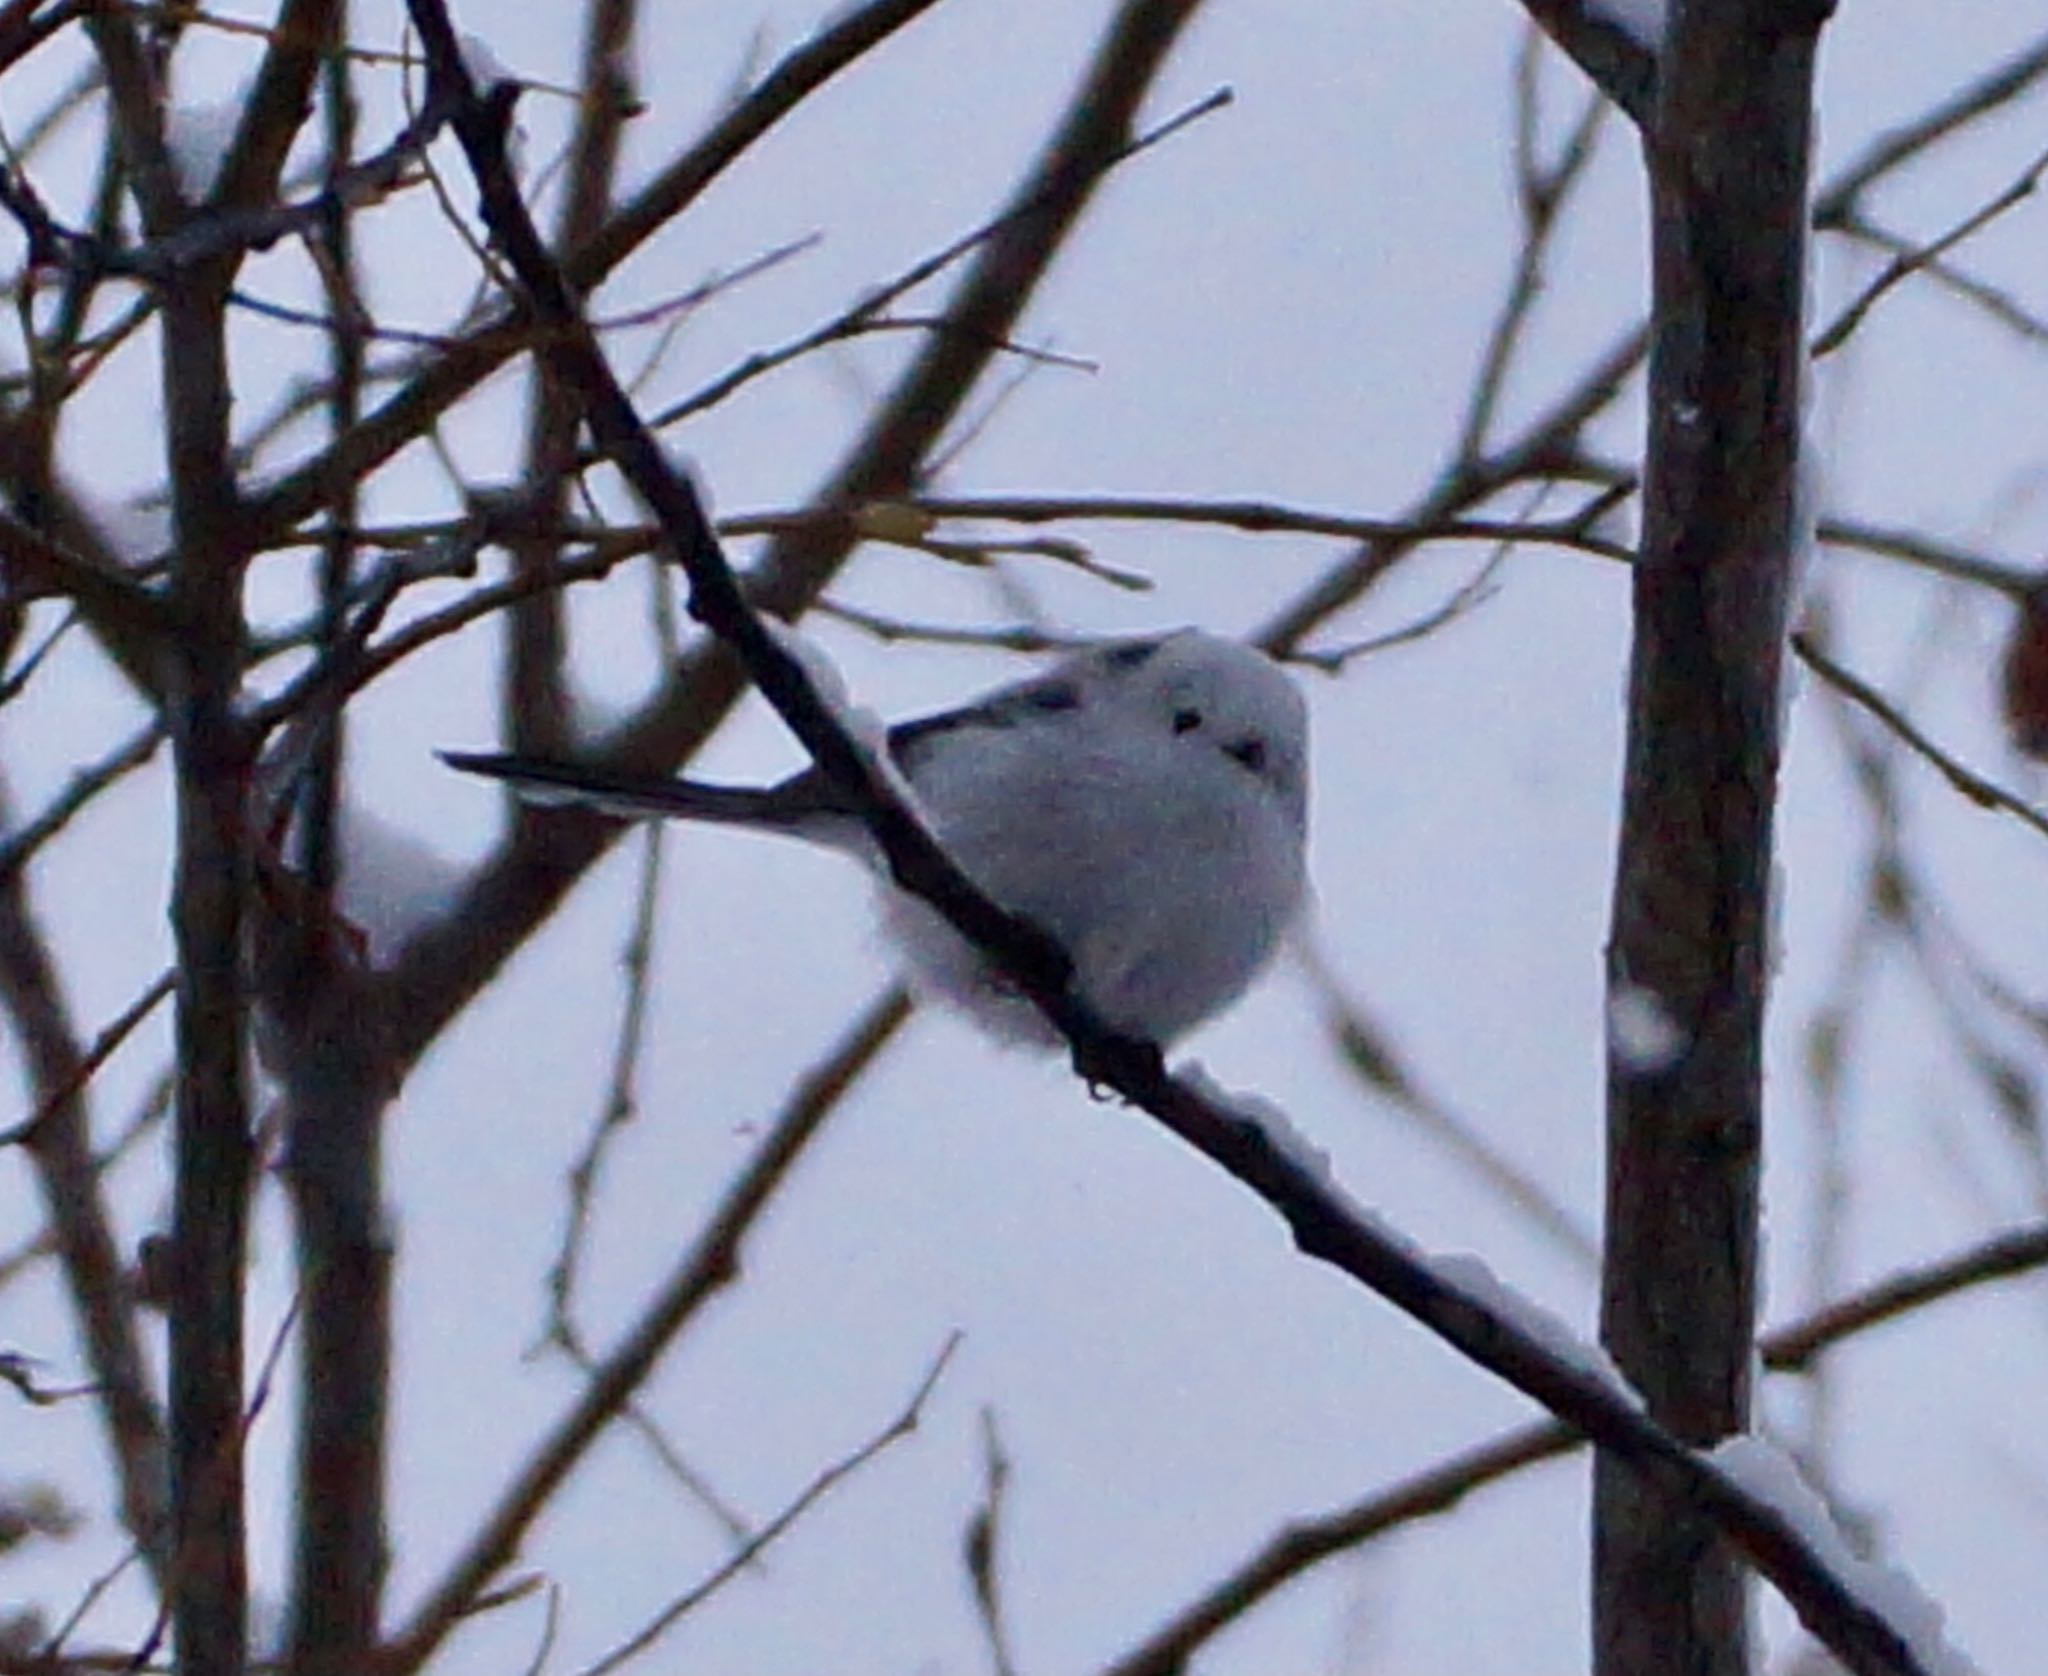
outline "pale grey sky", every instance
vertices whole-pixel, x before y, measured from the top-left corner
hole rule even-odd
[[[1532,1412],[1382,1305],[1299,1261],[1270,1217],[1135,1116],[1090,1103],[1065,1071],[924,1017],[857,1092],[748,1251],[746,1278],[657,1375],[648,1400],[696,1465],[757,1519],[889,1417],[951,1329],[967,1335],[919,1434],[836,1493],[768,1562],[682,1626],[648,1670],[965,1673],[987,1668],[957,1552],[979,1485],[979,1411],[993,1404],[1014,1469],[1005,1536],[1009,1619],[1025,1671],[1084,1672],[1126,1648],[1290,1517],[1342,1504]],[[1514,247],[1506,126],[1519,13],[1501,0],[1215,6],[1172,61],[1154,117],[1228,83],[1236,101],[1117,175],[1025,322],[1025,336],[1101,366],[1036,373],[943,481],[946,490],[1247,496],[1391,515],[1426,485],[1447,445]],[[1437,637],[1304,682],[1316,726],[1313,858],[1325,955],[1440,1092],[1589,1225],[1600,1205],[1601,974],[1625,662],[1625,576],[1595,557],[1529,548],[1507,562],[1494,597]],[[603,1099],[639,854],[624,844],[411,1079],[388,1130],[400,1280],[391,1610],[402,1615],[572,1388],[559,1361],[528,1362],[568,1164]],[[1064,97],[1109,8],[1076,0],[948,0],[765,145],[599,298],[600,310],[645,302],[809,232],[824,242],[693,320],[655,388],[671,394],[796,331],[989,213]],[[721,832],[672,832],[641,1119],[614,1154],[588,1279],[592,1341],[606,1344],[696,1227],[796,1073],[888,974],[854,869],[793,846]],[[1876,1336],[1847,1355],[1837,1459],[1844,1484],[1985,1668],[2023,1669],[2038,1647],[2043,1337],[2035,1311],[1987,1296]],[[1204,1654],[1203,1671],[1525,1676],[1584,1664],[1584,1463],[1546,1466],[1299,1586]],[[2040,349],[1910,286],[1825,371],[1813,433],[1827,507],[1974,540],[2016,562],[2042,551]],[[1222,1083],[1280,1101],[1362,1200],[1433,1248],[1464,1249],[1590,1331],[1594,1278],[1336,1069],[1305,982],[1286,970],[1187,1047]],[[1877,988],[1855,1092],[1847,1272],[1869,1278],[2030,1208],[1917,983],[1895,974]],[[1831,723],[1808,686],[1791,721],[1782,824],[1784,963],[1773,1037],[1767,1320],[1802,1308],[1812,1146],[1798,1052],[1838,955],[1866,839]],[[521,1559],[565,1591],[552,1671],[576,1672],[722,1555],[721,1536],[622,1434],[598,1451]],[[1987,720],[2001,611],[1875,561],[1827,553],[1849,654],[1969,759],[2027,786]],[[439,768],[430,748],[490,742],[492,637],[477,632],[375,689],[355,738],[357,786],[375,814],[455,858],[480,854],[501,814],[496,796]],[[1079,532],[1157,589],[1129,596],[1025,560],[1013,569],[1063,621],[1089,629],[1256,626],[1338,552],[1310,540],[1098,525]],[[1827,36],[1820,174],[2026,38],[2026,9],[1940,0],[1857,0]],[[888,342],[811,359],[679,436],[723,513],[800,503],[902,351]],[[78,949],[82,1014],[110,1016],[164,960],[156,780],[37,873],[49,918]],[[1632,318],[1646,291],[1639,171],[1620,118],[1564,240],[1510,413],[1530,410]],[[2032,995],[2044,987],[2040,838],[1968,808],[1908,764],[1912,838],[1965,933]],[[641,158],[698,128],[756,51],[773,57],[818,20],[815,6],[650,7]],[[1927,237],[1990,196],[2041,149],[2040,98],[1882,196],[1893,226]],[[861,702],[893,715],[949,702],[1010,668],[985,654],[886,646],[820,627]],[[3,737],[24,804],[122,725],[114,696],[81,679],[8,712]],[[646,672],[644,575],[631,569],[574,598],[592,713],[629,699]],[[471,285],[422,206],[392,216],[375,295],[391,322],[434,327]],[[985,578],[871,550],[841,595],[924,619],[991,621],[1006,609]],[[462,17],[519,74],[573,80],[569,7],[468,5]],[[1342,639],[1400,627],[1472,574],[1483,548],[1426,553],[1342,627]],[[258,1590],[281,1592],[287,1402],[255,1441]],[[439,1664],[457,1676],[521,1667],[540,1635],[539,1597],[465,1630]],[[2041,209],[2025,206],[1970,250],[1976,267],[2043,307]],[[59,1412],[13,1423],[5,1474],[96,1459],[84,1416]],[[450,428],[464,467],[489,474],[524,419],[518,383]],[[264,1343],[289,1293],[289,1245],[273,1192],[260,1225],[252,1336]],[[780,771],[794,748],[756,714],[718,741],[706,764],[738,777]],[[9,1584],[54,1599],[120,1542],[106,1523]],[[50,1351],[59,1319],[45,1287],[10,1292],[0,1342]],[[119,415],[134,469],[109,466],[108,494],[148,480],[156,443]],[[160,1210],[160,1179],[137,1169],[122,1190],[134,1231]],[[1828,251],[1816,317],[1829,317],[1862,271]],[[529,158],[546,160],[562,113],[531,98]],[[108,1072],[110,1113],[146,1078],[139,1052]],[[1619,459],[1637,448],[1635,403],[1597,437]],[[1561,118],[1578,85],[1555,61],[1546,74]],[[415,506],[432,509],[444,486],[423,458]]]

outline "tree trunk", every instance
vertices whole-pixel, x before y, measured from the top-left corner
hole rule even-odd
[[[1634,629],[1623,811],[1609,952],[1608,1169],[1602,1339],[1658,1419],[1688,1441],[1707,1444],[1747,1425],[1755,1302],[1762,1051],[1782,662],[1795,552],[1809,129],[1814,49],[1823,10],[1776,0],[1673,0],[1646,149],[1652,209],[1654,276],[1644,534],[1633,586]],[[1598,1676],[1740,1676],[1749,1666],[1744,1577],[1734,1557],[1674,1493],[1603,1459],[1595,1471],[1594,1628]]]

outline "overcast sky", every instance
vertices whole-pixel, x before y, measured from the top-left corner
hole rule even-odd
[[[918,1433],[845,1487],[644,1667],[713,1672],[973,1672],[987,1667],[957,1551],[978,1491],[984,1405],[1014,1465],[1005,1536],[1009,1618],[1024,1671],[1082,1672],[1124,1649],[1284,1522],[1346,1502],[1532,1412],[1389,1309],[1292,1255],[1274,1219],[1139,1118],[1090,1101],[1063,1068],[920,1016],[845,1107],[748,1251],[745,1276],[652,1381],[649,1405],[724,1496],[758,1520],[893,1415],[952,1329],[966,1337]],[[1098,366],[1036,371],[941,482],[946,491],[1239,495],[1391,516],[1440,466],[1515,249],[1507,122],[1520,14],[1502,0],[1214,5],[1160,83],[1155,120],[1227,84],[1235,101],[1116,175],[1025,320],[1024,337]],[[1315,933],[1328,961],[1435,1089],[1590,1228],[1600,1201],[1601,975],[1627,637],[1625,574],[1587,555],[1530,547],[1507,561],[1491,598],[1434,637],[1302,682],[1313,706]],[[414,1075],[389,1125],[400,1334],[393,1456],[394,1618],[404,1613],[574,1387],[559,1360],[530,1359],[570,1161],[604,1100],[639,858],[625,843]],[[1104,4],[947,0],[760,148],[598,299],[617,312],[815,232],[820,243],[695,318],[652,388],[671,395],[808,326],[988,214],[1018,176],[1105,22]],[[587,1282],[589,1338],[605,1346],[688,1240],[793,1080],[890,974],[857,872],[839,860],[745,834],[671,831],[640,1121],[613,1155]],[[1989,1670],[2037,1657],[2048,1466],[2037,1433],[2048,1337],[2016,1293],[1955,1304],[1846,1351],[1835,1464],[1854,1511],[1951,1611],[1955,1637]],[[1293,1670],[1519,1676],[1584,1666],[1585,1464],[1546,1466],[1297,1587],[1203,1656],[1214,1676]],[[2041,347],[1909,286],[1826,369],[1812,431],[1825,506],[2031,559],[2043,550]],[[1350,1190],[1430,1247],[1471,1252],[1590,1332],[1596,1277],[1337,1067],[1309,984],[1285,969],[1185,1048],[1226,1086],[1263,1091],[1329,1150]],[[1895,961],[1860,1015],[1843,1272],[1865,1280],[2038,1209],[1911,969]],[[1792,711],[1782,819],[1782,966],[1772,1031],[1767,1321],[1805,1308],[1814,1146],[1800,1047],[1839,961],[1868,841],[1830,712],[1809,684]],[[552,1671],[577,1671],[723,1555],[723,1534],[622,1434],[600,1448],[522,1558],[565,1590]],[[1820,555],[1847,656],[1964,756],[2033,793],[1989,720],[2003,609],[1872,558]],[[431,749],[493,742],[492,633],[477,631],[374,690],[354,739],[356,788],[370,816],[456,864],[484,852],[502,814],[494,792],[441,770]],[[1116,525],[1077,531],[1156,587],[1137,595],[1024,560],[1006,572],[1066,627],[1254,629],[1339,554],[1329,542]],[[1819,175],[2020,44],[2040,18],[1983,0],[1856,0],[1829,32],[1822,61]],[[90,1024],[117,1011],[164,961],[161,779],[127,788],[35,877]],[[903,351],[887,342],[811,358],[677,436],[724,513],[795,506],[816,485]],[[1646,293],[1640,168],[1618,117],[1561,246],[1508,416],[1533,410],[1638,314]],[[1903,763],[1909,833],[1960,934],[2025,994],[2043,994],[2042,841]],[[697,131],[739,78],[818,22],[813,6],[648,7],[640,165]],[[24,808],[125,726],[119,696],[81,663],[0,721]],[[2043,145],[2039,98],[1877,200],[1901,232],[1934,235],[2011,181]],[[859,701],[892,716],[944,704],[1017,669],[991,653],[890,646],[821,626]],[[650,670],[643,573],[575,594],[580,676],[593,720],[634,698]],[[985,576],[871,549],[837,597],[926,621],[1007,622],[1014,606]],[[416,259],[427,207],[394,213],[369,246],[380,318],[441,326],[472,284],[461,258]],[[574,80],[573,7],[468,5],[461,16],[522,76]],[[160,470],[142,361],[93,410],[121,447],[73,457],[110,503]],[[1398,629],[1469,578],[1485,550],[1443,547],[1417,558],[1324,642]],[[258,1593],[282,1593],[288,1400],[258,1426],[253,1532]],[[16,1416],[0,1473],[96,1471],[88,1420],[65,1412]],[[2044,310],[2042,211],[2024,205],[1968,251],[1975,268]],[[520,1667],[541,1633],[537,1598],[458,1636],[439,1667],[466,1676]],[[13,1568],[2,1593],[62,1601],[121,1547],[106,1519],[63,1551]],[[449,428],[466,470],[500,475],[524,407],[510,378]],[[290,1292],[289,1240],[273,1189],[259,1227],[251,1338],[265,1344]],[[772,721],[750,713],[717,741],[704,766],[750,779],[798,760]],[[65,1355],[51,1288],[7,1293],[0,1344]],[[444,482],[427,458],[382,495],[381,516],[438,511]],[[243,53],[209,48],[180,92],[193,103],[231,90]],[[1827,319],[1869,270],[1823,250],[1816,318]],[[160,1173],[121,1177],[130,1238],[163,1214]],[[123,1112],[153,1067],[133,1050],[108,1070],[103,1118]],[[246,339],[245,416],[269,386],[270,328]],[[545,162],[563,113],[531,97],[528,159]],[[1634,401],[1595,440],[1622,461],[1638,450]],[[1581,89],[1554,56],[1545,75],[1561,123]],[[398,12],[369,7],[358,38],[395,41]],[[31,1200],[7,1174],[0,1221],[19,1224]]]

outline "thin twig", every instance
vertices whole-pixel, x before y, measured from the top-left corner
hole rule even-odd
[[[0,841],[0,881],[14,877],[42,847],[61,832],[92,800],[126,775],[150,760],[166,737],[162,720],[154,719],[96,763],[75,771],[63,790],[33,818]]]
[[[1793,648],[1802,661],[1830,686],[1871,714],[1913,751],[1936,768],[1956,791],[1979,807],[2006,812],[2048,838],[2048,815],[1961,763],[1933,741],[1882,694],[1821,651],[1811,636],[1797,632],[1792,638]]]
[[[1488,336],[1454,448],[1457,457],[1470,462],[1483,456],[1488,434],[1536,302],[1543,288],[1546,261],[1574,187],[1586,177],[1601,127],[1612,105],[1598,89],[1588,94],[1578,118],[1554,162],[1547,165],[1536,155],[1541,111],[1537,92],[1542,58],[1537,48],[1542,36],[1531,27],[1516,60],[1516,186],[1523,227],[1515,271]]]
[[[1514,542],[1501,541],[1475,573],[1463,581],[1438,605],[1398,628],[1333,648],[1295,650],[1294,661],[1332,673],[1341,672],[1350,662],[1393,648],[1425,640],[1490,600],[1497,591],[1496,576],[1514,550]]]
[[[533,1655],[526,1668],[525,1676],[541,1676],[556,1639],[559,1623],[562,1590],[558,1585],[550,1583],[546,1589],[542,1631]]]
[[[1950,251],[2034,194],[2048,165],[2048,150],[2041,152],[2016,179],[2000,193],[1929,242],[1896,256],[1812,343],[1810,353],[1816,361],[1840,347],[1875,306],[1891,290],[1915,274],[1931,268]]]
[[[2035,314],[2009,292],[1938,258],[1926,262],[1922,271],[1941,288],[2028,342],[2048,342],[2048,321]],[[1907,257],[1918,248],[1915,242],[1878,225],[1870,216],[1858,210],[1847,213],[1837,231],[1842,238],[1869,245],[1889,257]]]
[[[801,1078],[764,1142],[616,1349],[601,1362],[584,1389],[522,1466],[406,1624],[385,1647],[379,1659],[380,1676],[413,1676],[469,1612],[560,1486],[651,1373],[660,1357],[708,1299],[736,1278],[743,1243],[791,1170],[862,1072],[873,1063],[911,1014],[910,997],[896,988],[867,1007],[827,1056]]]
[[[1059,650],[1074,650],[1100,643],[1101,635],[1061,634],[1023,624],[1006,628],[980,628],[914,623],[826,598],[820,600],[814,609],[819,614],[852,627],[884,643],[909,643],[999,650],[1030,655]]]
[[[751,148],[863,56],[935,6],[939,0],[864,0],[806,38],[729,108],[695,146],[646,183],[633,198],[614,212],[598,234],[566,255],[569,278],[581,294],[592,294],[616,268],[692,203]],[[362,480],[392,455],[426,435],[448,409],[530,344],[530,332],[517,320],[501,313],[475,327],[460,347],[406,372],[410,380],[350,434],[296,465],[264,493],[252,495],[245,508],[249,536],[259,541],[302,522],[326,502],[332,483]]]
[[[37,1654],[38,1662],[47,1661],[47,1668],[62,1669],[65,1665],[58,1662],[64,1645],[83,1622],[100,1599],[141,1557],[141,1548],[130,1544],[116,1562],[93,1578],[71,1610],[46,1639]]]
[[[1001,1584],[1001,1552],[1004,1510],[1011,1464],[1002,1446],[993,1408],[982,1409],[984,1494],[982,1501],[971,1516],[963,1542],[963,1555],[996,1676],[1015,1676],[1016,1667],[1005,1622]]]
[[[625,989],[608,1093],[603,1107],[567,1177],[567,1207],[564,1228],[555,1259],[545,1277],[547,1309],[543,1339],[566,1348],[581,1342],[573,1321],[574,1298],[598,1175],[610,1144],[637,1113],[637,1072],[644,1047],[653,942],[665,848],[658,824],[647,823],[643,838],[642,865],[632,928],[620,957]]]
[[[1910,528],[1877,525],[1841,516],[1820,519],[1815,532],[1818,540],[1827,545],[1899,560],[1938,575],[1995,590],[2018,602],[2039,585],[2042,573],[2037,566],[2006,563],[1935,539]]]
[[[788,1504],[764,1524],[744,1546],[701,1581],[672,1600],[639,1631],[583,1671],[580,1676],[608,1676],[658,1642],[679,1620],[718,1592],[804,1516],[823,1497],[894,1444],[916,1431],[923,1409],[963,1336],[957,1331],[949,1336],[902,1410],[890,1422],[846,1456],[820,1471]]]
[[[1874,184],[1896,172],[1947,138],[2024,97],[2048,74],[2048,34],[2041,35],[2019,52],[1953,92],[1913,120],[1878,135],[1865,150],[1838,171],[1813,197],[1813,225],[1820,231],[1832,230]]]
[[[0,704],[8,703],[18,697],[50,654],[80,619],[78,612],[72,609],[64,612],[60,619],[0,682]]]
[[[1529,542],[1563,545],[1622,562],[1633,556],[1630,547],[1595,534],[1597,522],[1613,505],[1609,495],[1594,497],[1592,520],[1582,511],[1560,519],[1536,521],[1443,515],[1383,519],[1355,516],[1266,501],[1128,496],[926,496],[907,503],[915,511],[935,518],[1040,523],[1056,521],[1130,521],[1218,526],[1250,533],[1306,534],[1363,542],[1423,543],[1437,541]]]
[[[31,1144],[44,1126],[65,1103],[75,1098],[128,1037],[175,989],[175,973],[167,969],[109,1024],[104,1027],[79,1060],[68,1079],[44,1093],[33,1113],[24,1121],[0,1133],[0,1145]]]
[[[160,1078],[152,1096],[144,1101],[113,1140],[95,1153],[91,1161],[93,1175],[102,1174],[126,1157],[143,1137],[162,1121],[169,1098],[167,1080]],[[0,1255],[0,1287],[6,1286],[37,1262],[54,1254],[57,1248],[55,1230],[45,1227]]]
[[[877,325],[888,305],[982,247],[1015,224],[1039,212],[1044,207],[1028,197],[915,262],[890,279],[868,290],[842,313],[774,349],[753,352],[708,385],[658,411],[646,421],[651,430],[663,430],[718,405],[747,384],[822,347],[871,331],[901,329],[900,321]],[[1136,157],[1198,120],[1226,107],[1233,97],[1228,89],[1219,89],[1129,141],[1101,166],[1109,167]],[[934,331],[958,331],[961,327],[948,315],[929,321]],[[1007,336],[995,340],[995,347],[1008,351],[1016,347]]]

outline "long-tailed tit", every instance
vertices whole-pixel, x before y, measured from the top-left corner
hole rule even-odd
[[[1050,934],[1071,958],[1077,992],[1113,1030],[1164,1045],[1236,999],[1269,959],[1303,902],[1306,795],[1306,706],[1291,680],[1267,657],[1236,642],[1193,629],[1095,647],[962,707],[891,727],[886,747],[934,836],[991,899]],[[578,804],[619,816],[701,819],[782,832],[879,859],[853,804],[814,767],[763,790],[609,773],[518,756],[444,753],[451,766],[505,781],[530,802]],[[884,921],[921,981],[1007,1039],[1053,1043],[1051,1026],[924,902],[886,886]]]

